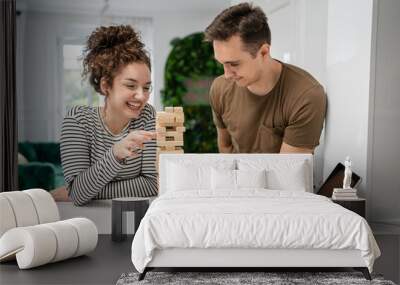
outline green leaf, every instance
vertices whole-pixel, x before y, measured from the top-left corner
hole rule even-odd
[[[212,113],[210,105],[185,105],[183,99],[189,90],[185,85],[186,79],[198,80],[205,77],[217,77],[223,73],[223,68],[215,61],[212,47],[210,43],[204,42],[204,36],[202,32],[192,34],[182,38],[176,38],[171,41],[172,49],[168,57],[165,68],[165,89],[161,91],[163,106],[183,106],[185,111],[185,126],[187,130],[184,135],[185,140],[184,147],[185,152],[192,153],[213,153],[218,152],[217,143],[217,135],[215,127],[212,120]]]

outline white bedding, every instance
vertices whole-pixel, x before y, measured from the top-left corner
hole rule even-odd
[[[216,192],[209,195],[203,192],[199,195],[198,191],[171,192],[165,194],[154,200],[142,221],[132,243],[132,261],[136,269],[141,273],[152,259],[154,249],[177,248],[255,248],[326,249],[359,249],[366,265],[372,273],[373,262],[381,254],[367,222],[360,216],[332,202],[326,197],[306,192],[257,189],[247,189],[239,191],[219,191],[216,198]]]

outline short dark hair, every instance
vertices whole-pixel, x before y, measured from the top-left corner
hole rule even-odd
[[[89,75],[89,82],[98,93],[102,94],[100,82],[103,77],[109,86],[112,86],[113,79],[120,68],[128,64],[137,62],[146,64],[151,69],[150,57],[145,49],[138,33],[130,25],[117,25],[115,26],[102,26],[95,29],[88,38],[83,56],[83,70],[82,74],[84,79]]]
[[[271,33],[268,24],[267,17],[260,7],[254,7],[249,3],[242,3],[237,5],[229,7],[220,13],[206,29],[205,36],[206,41],[212,42],[214,40],[225,41],[235,35],[239,35],[245,45],[247,50],[253,55],[255,54],[264,43],[271,44]]]

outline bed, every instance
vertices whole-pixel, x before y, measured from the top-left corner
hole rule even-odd
[[[132,245],[132,262],[140,274],[139,279],[143,279],[148,271],[155,268],[188,267],[232,267],[242,271],[246,268],[263,267],[351,267],[362,271],[366,278],[370,280],[374,261],[379,256],[380,252],[369,226],[365,219],[333,202],[328,198],[313,193],[313,166],[312,155],[302,154],[161,154],[160,158],[159,179],[159,196],[152,203],[135,234]]]

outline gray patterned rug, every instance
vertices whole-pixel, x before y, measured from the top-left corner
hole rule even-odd
[[[384,280],[382,276],[378,275],[372,275],[373,281],[366,280],[360,272],[156,272],[152,271],[147,273],[144,280],[138,281],[139,273],[134,273],[122,274],[115,285],[154,284],[160,285],[167,284],[175,285],[198,284],[209,284],[218,285],[216,284],[228,285],[265,284],[272,285],[313,284],[343,285],[352,284],[364,284],[395,285],[392,281]]]

